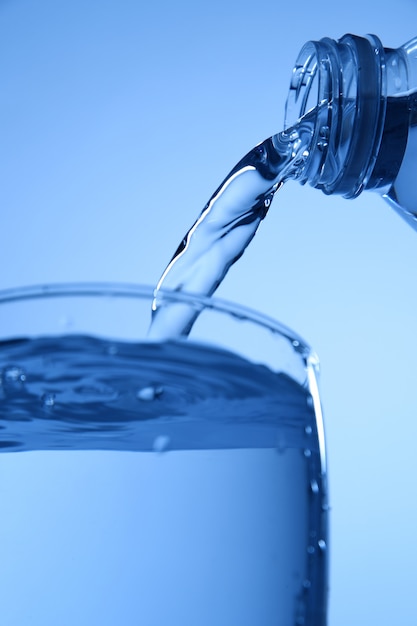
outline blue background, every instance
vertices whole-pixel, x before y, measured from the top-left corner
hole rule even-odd
[[[146,4],[131,0],[0,0],[0,203],[1,209],[0,288],[56,281],[101,280],[155,283],[181,238],[229,170],[256,143],[281,129],[291,69],[303,42],[325,36],[337,38],[348,32],[378,34],[386,46],[397,47],[417,34],[417,5],[411,0],[392,3],[360,0],[283,3],[279,1],[213,0],[209,3],[161,0]],[[417,405],[416,368],[417,338],[415,333],[417,236],[377,195],[365,193],[354,201],[325,196],[316,190],[290,183],[279,192],[253,243],[219,288],[218,295],[259,309],[294,328],[316,348],[322,363],[321,386],[327,433],[332,511],[330,624],[340,626],[415,624],[416,539],[417,507],[415,484],[416,417]]]

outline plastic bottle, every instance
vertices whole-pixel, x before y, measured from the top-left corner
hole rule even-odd
[[[347,34],[337,41],[327,38],[306,43],[299,54],[294,67],[286,106],[285,127],[290,127],[304,114],[317,107],[317,121],[314,132],[314,140],[317,149],[312,150],[298,179],[303,184],[307,182],[327,194],[340,194],[347,198],[354,198],[364,190],[372,190],[382,195],[417,230],[417,37],[397,49],[385,48],[375,34],[363,37]]]

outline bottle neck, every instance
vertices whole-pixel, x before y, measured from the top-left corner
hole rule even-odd
[[[316,108],[317,120],[309,158],[298,179],[302,183],[308,183],[328,194],[340,194],[348,198],[356,197],[364,189],[377,189],[383,193],[388,190],[398,174],[407,143],[409,121],[407,97],[391,96],[392,88],[408,71],[401,54],[394,50],[384,49],[377,36],[370,35],[365,38],[347,34],[337,41],[327,38],[305,44],[299,55],[294,68],[286,106],[285,127],[292,126],[302,116],[310,110]]]

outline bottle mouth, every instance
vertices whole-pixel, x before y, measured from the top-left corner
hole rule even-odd
[[[313,138],[311,157],[299,179],[302,184],[306,182],[328,194],[338,193],[348,197],[355,197],[365,188],[374,168],[383,130],[386,110],[386,83],[383,45],[375,35],[369,35],[365,38],[347,34],[337,41],[327,38],[306,43],[300,53],[294,66],[285,111],[285,128],[292,126],[304,115],[313,109],[317,109],[317,122]]]

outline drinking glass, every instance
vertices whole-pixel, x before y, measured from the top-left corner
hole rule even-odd
[[[323,626],[326,622],[327,576],[327,508],[324,433],[317,383],[318,358],[302,338],[278,322],[246,308],[217,299],[163,291],[158,293],[159,306],[193,308],[199,315],[188,338],[147,339],[154,288],[139,285],[86,283],[46,285],[0,291],[0,610],[4,626],[138,626]]]

